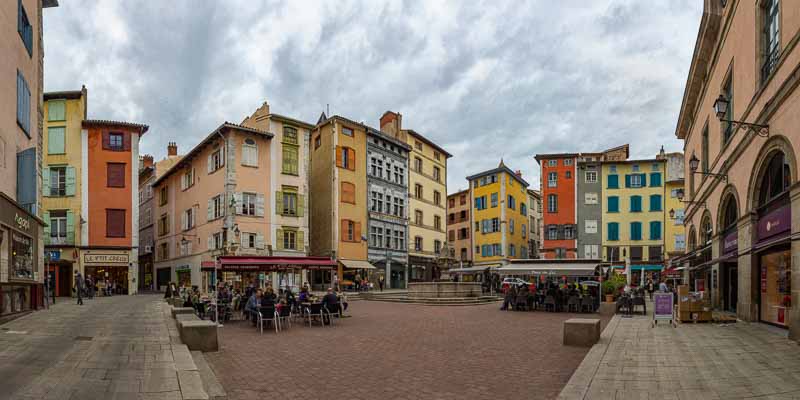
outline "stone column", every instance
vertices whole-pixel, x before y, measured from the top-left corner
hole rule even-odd
[[[760,284],[758,265],[757,261],[752,253],[752,247],[756,239],[756,225],[757,219],[755,213],[750,213],[738,222],[738,247],[739,251],[738,264],[738,285],[737,308],[737,317],[745,321],[758,321],[758,303]]]
[[[796,341],[800,339],[800,241],[792,240],[791,245],[791,301],[792,307],[789,313],[788,319],[789,329],[789,338]],[[795,234],[800,233],[800,186],[796,185],[790,190],[791,214],[791,234],[793,238]]]
[[[721,270],[719,262],[711,265],[711,278],[709,283],[708,283],[710,291],[710,299],[713,309],[721,309],[721,287],[720,282]],[[723,239],[721,235],[716,235],[712,240],[711,248],[712,254],[712,260],[717,260],[720,256],[720,251],[721,247],[720,244]]]

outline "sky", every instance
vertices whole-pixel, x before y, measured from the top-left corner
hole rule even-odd
[[[403,127],[419,132],[454,155],[448,162],[448,193],[467,187],[465,177],[497,166],[501,158],[535,188],[539,188],[539,168],[533,156],[538,153],[592,152],[629,143],[633,158],[652,158],[663,145],[668,152],[683,149],[674,132],[702,11],[702,0],[605,0],[385,1],[121,0],[62,0],[59,7],[44,11],[45,91],[88,89],[88,118],[120,120],[149,124],[150,129],[140,143],[140,152],[163,159],[169,141],[175,141],[183,154],[224,121],[239,123],[266,100],[272,111],[314,124],[327,106],[332,113],[378,128],[381,114],[389,109],[403,114]]]

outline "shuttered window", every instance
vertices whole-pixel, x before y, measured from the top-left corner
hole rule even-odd
[[[112,187],[125,188],[125,163],[107,163],[107,186]]]
[[[341,222],[341,229],[340,236],[342,241],[349,242],[356,242],[360,241],[361,233],[361,224],[362,223],[350,220],[344,219]]]
[[[258,148],[256,142],[250,138],[246,138],[242,146],[242,165],[256,167],[258,167]]]
[[[102,146],[104,150],[117,151],[130,151],[130,136],[128,133],[118,132],[112,132],[104,131],[102,134]]]
[[[53,100],[48,102],[48,121],[65,121],[65,100]]]
[[[341,202],[345,203],[356,204],[355,185],[349,182],[341,182]]]
[[[642,226],[641,222],[631,222],[630,225],[630,239],[633,240],[641,240],[642,238]]]
[[[287,144],[285,143],[281,146],[283,147],[282,154],[283,155],[282,162],[282,173],[287,174],[294,175],[298,175],[299,166],[298,157],[299,149],[297,145]]]
[[[65,127],[52,127],[48,129],[48,135],[47,142],[48,154],[65,154]]]
[[[17,122],[27,137],[31,137],[30,128],[31,130],[31,93],[27,82],[21,72],[22,71],[17,70]]]
[[[337,146],[336,153],[336,166],[338,167],[347,169],[355,171],[356,167],[356,161],[355,150],[347,147]]]
[[[619,240],[619,224],[615,222],[611,222],[613,223],[608,223],[607,228],[608,241],[615,241]]]
[[[126,210],[122,209],[106,209],[106,237],[125,237],[125,224]]]

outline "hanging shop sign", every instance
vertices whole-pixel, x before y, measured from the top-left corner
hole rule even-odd
[[[776,236],[790,231],[791,225],[791,205],[785,205],[766,214],[759,219],[757,227],[758,240],[762,240]]]
[[[84,262],[87,264],[129,264],[129,255],[126,253],[120,253],[118,254],[84,254]]]

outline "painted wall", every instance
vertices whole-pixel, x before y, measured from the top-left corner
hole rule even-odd
[[[576,179],[577,179],[577,252],[579,258],[599,258],[601,254],[603,229],[601,196],[602,190],[602,175],[600,162],[579,162]],[[593,173],[596,178],[594,182],[588,181],[586,177]],[[587,227],[587,223],[591,225],[592,220],[596,229],[590,231]]]
[[[473,258],[473,251],[472,238],[475,233],[474,224],[471,217],[472,213],[472,205],[470,199],[470,190],[465,190],[448,196],[448,210],[447,220],[448,240],[454,250],[453,256],[456,261],[471,262]],[[459,233],[464,228],[466,232],[465,236],[460,237]],[[456,239],[452,241],[449,239],[452,235]],[[467,254],[462,258],[462,251]],[[461,216],[463,211],[464,217]]]
[[[410,206],[408,211],[409,219],[409,255],[433,258],[435,254],[435,241],[443,245],[446,241],[446,207],[445,203],[447,195],[446,181],[447,171],[447,156],[429,145],[415,133],[411,131],[406,131],[405,140],[412,148],[409,158],[409,202]],[[423,224],[416,224],[414,220],[414,210],[419,210],[423,212]],[[414,250],[414,237],[421,237],[423,246],[421,251]],[[422,198],[415,197],[415,184],[422,184]],[[416,158],[422,159],[422,171],[417,171],[414,167]],[[433,178],[434,167],[438,167],[440,171],[440,177],[438,181]],[[434,192],[440,193],[440,201],[437,205],[434,201]],[[435,217],[440,219],[441,225],[437,230],[435,226]]]
[[[367,216],[367,181],[365,157],[367,153],[366,148],[366,131],[363,126],[351,123],[336,117],[334,131],[336,146],[352,148],[355,152],[355,170],[335,167],[338,177],[335,190],[339,190],[341,182],[349,182],[355,185],[355,194],[356,204],[345,203],[341,201],[341,197],[337,196],[337,210],[338,220],[334,229],[340,228],[342,220],[350,220],[358,224],[356,241],[346,241],[344,232],[338,232],[338,246],[337,257],[341,259],[367,260],[368,242],[360,239],[367,234],[368,221]],[[353,136],[348,136],[342,133],[344,126],[353,130]]]
[[[312,133],[311,138],[309,185],[310,192],[315,194],[309,198],[310,246],[310,255],[331,257],[336,249],[334,244],[338,239],[333,238],[338,230],[334,207],[339,198],[335,197],[334,178],[336,170],[334,157],[335,149],[333,130],[334,126],[331,122],[316,128]],[[316,145],[318,138],[320,145]]]
[[[529,221],[527,210],[523,213],[521,209],[523,202],[527,206],[528,197],[527,192],[527,186],[505,171],[500,171],[488,174],[488,176],[497,175],[497,182],[479,185],[481,175],[475,175],[471,183],[471,195],[472,199],[471,210],[473,214],[472,224],[473,244],[474,248],[473,259],[475,263],[498,262],[503,260],[523,258],[523,254],[528,248],[528,225]],[[495,218],[500,220],[500,232],[483,232],[481,221]],[[501,245],[502,251],[501,255],[483,256],[482,251],[482,245]],[[481,210],[477,209],[475,198],[486,197],[486,208]],[[513,210],[509,205],[509,196],[514,197],[515,205]],[[497,194],[497,205],[492,207],[492,194]],[[511,255],[510,248],[513,244],[515,251],[515,255]],[[511,227],[513,221],[513,233]]]
[[[541,184],[543,208],[543,222],[545,230],[544,234],[543,247],[544,258],[551,259],[556,257],[555,248],[566,248],[566,258],[573,258],[577,257],[576,248],[577,244],[575,239],[549,240],[547,234],[547,226],[552,225],[576,225],[576,211],[575,207],[576,197],[575,168],[576,158],[572,156],[547,158],[541,160]],[[557,195],[557,212],[548,212],[549,195]],[[555,186],[548,185],[548,176],[549,172],[555,172],[558,176]],[[555,166],[550,165],[551,160],[556,162]],[[569,172],[570,177],[566,178]]]

